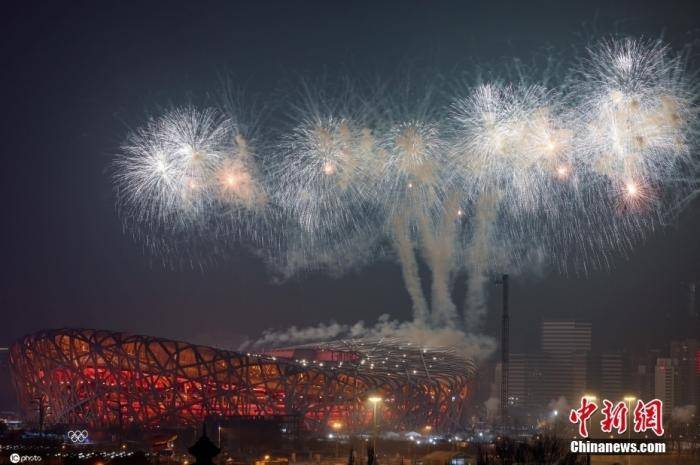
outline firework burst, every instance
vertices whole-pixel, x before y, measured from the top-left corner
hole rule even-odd
[[[609,40],[591,49],[561,88],[549,88],[537,83],[486,82],[450,99],[449,107],[438,109],[429,98],[418,99],[417,111],[404,111],[411,103],[390,104],[390,99],[373,99],[372,105],[346,91],[336,99],[307,92],[303,105],[296,106],[289,129],[274,141],[266,144],[264,168],[236,118],[216,109],[175,108],[131,134],[116,162],[115,179],[120,213],[160,251],[179,249],[178,240],[189,237],[209,238],[212,252],[219,254],[222,239],[269,234],[277,246],[266,249],[271,261],[287,275],[309,270],[339,272],[392,256],[399,260],[416,319],[420,324],[455,327],[460,321],[451,293],[455,278],[465,274],[469,291],[463,323],[475,331],[485,311],[482,289],[490,273],[526,267],[534,261],[582,270],[609,265],[611,254],[629,251],[685,193],[676,180],[687,178],[698,136],[697,88],[685,69],[685,62],[657,41]],[[431,270],[430,297],[425,295],[420,269],[423,264]]]

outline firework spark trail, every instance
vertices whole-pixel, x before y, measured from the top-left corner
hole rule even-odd
[[[489,275],[528,266],[534,256],[565,271],[606,267],[614,253],[629,253],[689,192],[677,179],[687,179],[692,166],[700,164],[693,155],[698,143],[698,87],[686,70],[685,61],[657,41],[610,40],[590,49],[561,87],[552,89],[522,79],[517,83],[492,82],[472,87],[466,94],[456,95],[444,112],[425,111],[427,98],[419,101],[419,111],[376,112],[372,105],[345,92],[335,99],[309,93],[294,115],[291,127],[270,147],[262,165],[236,119],[219,110],[173,109],[131,135],[116,162],[115,182],[119,209],[126,222],[154,249],[178,253],[190,245],[188,238],[207,239],[213,254],[222,254],[220,244],[265,234],[277,245],[263,251],[285,276],[311,270],[337,273],[392,256],[399,262],[412,303],[416,325],[477,331],[486,312],[485,289]],[[465,273],[468,290],[461,322],[452,296],[454,279]],[[420,271],[423,262],[432,273],[430,303],[426,297]]]
[[[380,236],[374,228],[370,226],[358,229],[351,234],[344,234],[340,240],[336,237],[328,238],[318,238],[298,229],[294,230],[293,225],[288,225],[283,245],[279,250],[275,249],[266,256],[281,280],[289,279],[297,275],[308,272],[320,272],[336,277],[351,271],[356,271],[373,262],[380,261],[386,257],[386,252],[380,243]]]

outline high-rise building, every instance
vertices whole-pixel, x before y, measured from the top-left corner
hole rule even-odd
[[[548,403],[549,399],[545,399],[542,394],[542,374],[543,358],[541,354],[529,353],[512,353],[510,358],[509,377],[509,404],[515,408],[514,412],[519,408],[526,412],[531,412],[539,410]]]
[[[527,375],[528,366],[527,361],[527,354],[515,353],[510,353],[509,370],[509,403],[514,406],[523,406],[529,396],[528,390],[529,386],[527,380],[528,376]]]
[[[640,399],[653,399],[655,396],[655,370],[657,359],[666,356],[666,352],[659,349],[650,349],[642,353],[638,353],[631,357],[632,361],[631,365],[629,385],[630,389],[629,393],[634,395]]]
[[[570,320],[551,320],[542,322],[542,398],[549,400],[553,400],[563,396],[571,402],[580,397],[589,386],[589,357],[591,349],[592,324]]]
[[[664,402],[665,413],[670,413],[675,405],[676,375],[676,368],[672,358],[658,358],[655,367],[655,380],[654,397]]]
[[[670,345],[670,355],[674,362],[676,369],[678,381],[675,392],[676,397],[675,402],[676,406],[694,405],[700,409],[700,345],[697,339],[684,339],[682,340],[672,341]]]
[[[558,353],[591,352],[592,328],[592,324],[578,321],[568,320],[546,320],[542,322],[542,351],[545,353]]]
[[[614,400],[618,400],[623,398],[625,394],[625,388],[624,384],[625,374],[625,356],[621,353],[604,353],[599,356],[600,378],[599,389],[603,398]]]

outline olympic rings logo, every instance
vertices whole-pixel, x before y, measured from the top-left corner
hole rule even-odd
[[[67,432],[68,439],[73,443],[81,443],[81,444],[86,442],[88,437],[88,430],[71,430]]]

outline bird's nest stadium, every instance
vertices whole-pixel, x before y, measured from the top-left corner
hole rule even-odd
[[[459,355],[453,349],[420,347],[413,343],[392,338],[342,340],[250,353],[223,350],[160,338],[89,329],[63,329],[38,332],[18,340],[10,349],[10,360],[14,382],[23,415],[32,422],[40,408],[46,424],[80,424],[96,428],[126,427],[130,425],[183,427],[198,424],[208,417],[247,418],[280,415],[297,415],[305,429],[320,433],[340,424],[350,432],[361,432],[374,422],[375,408],[382,425],[397,431],[423,428],[429,425],[436,431],[448,432],[457,428],[463,407],[468,397],[475,367],[472,361]]]

